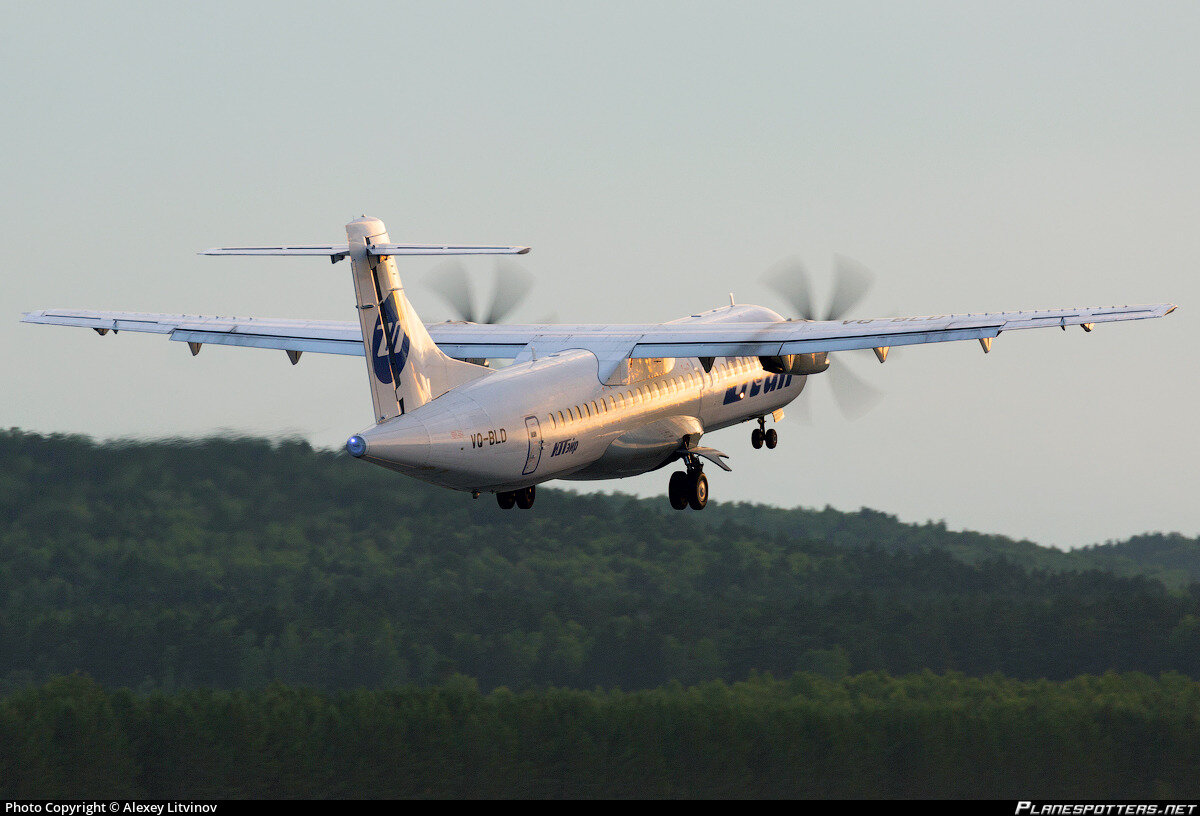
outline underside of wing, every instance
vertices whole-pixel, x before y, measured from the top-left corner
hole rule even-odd
[[[311,352],[363,356],[364,352],[360,329],[355,323],[328,321],[283,320],[272,319],[78,310],[49,309],[24,314],[22,320],[31,323],[91,328],[101,335],[125,331],[167,334],[171,340],[191,343],[194,353],[203,343],[284,350],[292,353]]]

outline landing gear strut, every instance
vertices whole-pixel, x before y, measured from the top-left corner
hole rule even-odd
[[[513,508],[514,505],[521,509],[530,509],[533,505],[536,495],[536,486],[532,486],[514,491],[507,491],[496,493],[497,502],[501,509],[507,510]]]
[[[708,482],[698,458],[693,454],[685,454],[684,459],[687,470],[673,473],[670,479],[668,492],[671,505],[674,509],[683,510],[690,506],[693,510],[703,510],[708,500]]]
[[[769,429],[765,429],[765,417],[760,417],[757,419],[758,427],[753,430],[751,436],[752,446],[756,449],[760,449],[765,442],[767,449],[774,449],[778,443],[778,432],[773,428]]]

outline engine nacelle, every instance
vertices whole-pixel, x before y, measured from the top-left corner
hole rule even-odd
[[[823,372],[829,368],[828,352],[818,352],[814,353],[760,357],[760,363],[767,372],[807,376]]]

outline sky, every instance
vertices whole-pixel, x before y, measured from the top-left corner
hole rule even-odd
[[[854,317],[1169,302],[1180,308],[1163,320],[1001,335],[986,358],[973,341],[902,349],[881,366],[864,354],[843,362],[884,392],[881,404],[857,422],[841,417],[821,376],[809,380],[810,422],[788,410],[775,452],[751,450],[748,425],[707,436],[704,443],[731,453],[733,473],[710,472],[712,499],[879,511],[1068,548],[1157,530],[1199,534],[1196,330],[1200,299],[1200,5],[1193,3],[572,2],[6,4],[1,32],[0,297],[9,319],[0,321],[0,424],[107,438],[193,437],[219,433],[301,437],[333,449],[372,420],[362,360],[309,354],[293,369],[282,352],[208,347],[197,357],[165,338],[19,324],[21,311],[53,307],[354,320],[350,269],[315,259],[204,258],[194,253],[212,245],[343,242],[345,222],[364,213],[384,219],[393,241],[525,244],[536,289],[512,321],[635,322],[670,320],[729,301],[788,308],[761,280],[780,258],[802,256],[826,298],[834,252],[868,265],[878,282]],[[426,321],[452,316],[428,286],[435,259],[406,259],[400,269],[412,302]],[[616,482],[558,483],[576,489],[664,494],[669,471]],[[491,286],[491,259],[466,260],[482,291]]]

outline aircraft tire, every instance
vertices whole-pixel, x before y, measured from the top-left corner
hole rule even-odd
[[[702,510],[707,505],[709,492],[708,489],[708,480],[702,471],[696,471],[695,474],[688,478],[688,491],[687,500],[690,507],[695,510]]]
[[[516,503],[519,508],[525,510],[532,508],[536,495],[536,490],[535,486],[531,486],[516,492]]]
[[[668,493],[670,502],[672,507],[677,510],[683,510],[687,508],[689,503],[688,496],[690,489],[689,480],[687,474],[681,471],[676,471],[670,477]]]
[[[754,428],[752,431],[751,438],[752,446],[756,449],[760,449],[764,443],[764,434],[761,428]]]
[[[504,491],[496,494],[497,501],[500,508],[506,510],[512,509],[516,501],[516,496],[515,492],[509,491]]]
[[[766,430],[764,435],[764,439],[767,449],[774,449],[778,442],[778,436],[777,431],[773,428]]]

